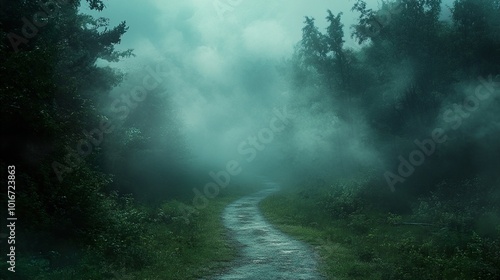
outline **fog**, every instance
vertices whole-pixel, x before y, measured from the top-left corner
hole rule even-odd
[[[312,6],[306,2],[290,4],[286,2],[248,1],[234,1],[237,5],[221,12],[216,6],[218,1],[185,1],[181,3],[171,3],[163,1],[148,1],[140,4],[129,2],[125,4],[109,0],[108,7],[99,16],[109,17],[111,27],[124,20],[131,26],[119,47],[123,49],[133,48],[136,56],[112,65],[131,73],[140,72],[143,67],[161,62],[161,68],[169,75],[162,85],[174,104],[180,120],[184,137],[190,151],[197,160],[221,165],[231,158],[242,156],[236,151],[239,144],[268,124],[273,114],[273,108],[292,108],[289,86],[277,69],[283,61],[292,55],[294,46],[301,40],[301,29],[305,15],[313,16],[325,24],[324,15],[327,8],[332,8],[349,15],[351,3],[330,7],[328,1],[319,1]],[[269,143],[265,151],[259,153],[259,158],[264,158],[272,152],[276,153],[283,141],[290,145],[301,145],[301,150],[313,149],[319,139],[313,139],[325,125],[334,122],[331,116],[306,120],[303,115],[293,125],[305,125],[309,122],[308,132],[296,128],[299,132],[295,141],[288,135]],[[346,31],[355,18],[347,16]],[[227,7],[227,3],[221,0],[220,5]],[[125,86],[114,91],[125,90]]]
[[[0,233],[0,242],[8,242],[7,259],[0,268],[17,273],[13,279],[286,279],[291,277],[309,279],[500,279],[500,176],[500,144],[500,0],[307,0],[285,1],[243,0],[129,1],[107,0],[2,1],[0,16],[0,107],[3,134],[0,144],[7,194],[0,197],[0,204],[7,206],[7,234]]]
[[[108,105],[138,84],[147,67],[154,69],[162,78],[157,91],[168,101],[171,112],[165,119],[149,120],[159,135],[173,127],[176,132],[164,136],[164,144],[174,149],[181,149],[183,153],[158,154],[151,145],[151,152],[139,155],[141,170],[153,168],[157,172],[147,172],[147,180],[153,180],[164,169],[177,168],[178,161],[171,161],[171,157],[180,156],[182,165],[197,171],[195,176],[202,182],[211,180],[209,173],[224,169],[229,161],[237,161],[243,170],[239,176],[262,176],[279,177],[283,180],[304,176],[332,178],[369,169],[383,179],[380,174],[398,165],[398,153],[412,152],[412,143],[389,141],[373,130],[371,116],[384,114],[390,104],[401,104],[402,92],[416,82],[417,63],[411,60],[403,61],[389,70],[393,78],[382,91],[381,98],[372,99],[371,112],[350,105],[349,101],[338,97],[339,88],[330,88],[326,94],[314,80],[297,82],[293,76],[292,59],[301,40],[305,17],[313,17],[320,32],[326,32],[326,10],[332,10],[333,14],[341,13],[344,33],[344,48],[357,52],[367,43],[359,45],[351,35],[360,13],[351,10],[355,1],[296,1],[292,4],[286,1],[189,1],[177,2],[153,1],[120,3],[116,1],[109,1],[105,10],[101,12],[82,10],[95,16],[110,18],[110,27],[125,21],[129,28],[118,48],[122,50],[132,49],[135,56],[115,63],[100,61],[101,66],[109,65],[125,73],[124,82],[103,99],[104,112],[113,117]],[[414,137],[425,137],[437,124],[440,114],[446,110],[443,102],[425,117],[431,120],[424,126],[412,126],[410,121],[403,130]],[[280,120],[283,130],[270,130],[269,126],[278,113],[288,115],[287,120]],[[450,21],[451,0],[442,2],[441,20]],[[382,7],[382,1],[367,1],[368,7],[376,10]],[[160,188],[168,188],[163,177],[157,180]],[[357,83],[362,84],[365,77],[359,77]]]
[[[125,20],[130,27],[118,48],[125,50],[133,48],[135,56],[111,65],[133,75],[140,75],[144,67],[160,63],[162,71],[168,73],[161,86],[176,110],[182,135],[193,163],[213,168],[223,168],[228,161],[233,159],[242,162],[245,174],[264,173],[272,176],[280,166],[293,164],[287,167],[314,169],[319,168],[334,168],[330,162],[336,156],[329,142],[334,135],[338,140],[345,131],[335,114],[322,107],[320,100],[313,104],[299,104],[308,100],[297,101],[286,78],[279,70],[292,55],[295,45],[301,40],[304,15],[317,18],[318,26],[326,26],[325,13],[328,8],[344,14],[345,32],[350,35],[350,25],[355,24],[355,17],[351,10],[352,2],[331,5],[331,1],[317,1],[312,5],[304,0],[291,4],[286,1],[192,1],[175,2],[155,1],[121,3],[110,0],[103,12],[82,11],[109,18],[111,27]],[[248,161],[238,147],[268,125],[274,115],[273,110],[293,112],[294,119],[260,151]],[[355,139],[350,148],[361,157],[372,159],[374,155],[370,152],[363,156],[363,149]],[[126,83],[110,93],[111,99],[134,86]],[[355,48],[360,48],[349,37],[346,44]],[[305,106],[311,106],[315,109],[311,113]],[[208,180],[209,169],[204,172]]]

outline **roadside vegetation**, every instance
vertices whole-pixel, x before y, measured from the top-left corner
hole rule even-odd
[[[294,110],[303,113],[298,122],[310,115],[327,117],[335,124],[324,127],[323,133],[307,134],[314,143],[329,143],[318,150],[291,157],[290,169],[294,170],[296,181],[262,202],[261,207],[266,217],[280,229],[315,246],[321,257],[323,272],[331,279],[500,279],[500,190],[498,150],[499,120],[498,107],[500,103],[498,85],[500,58],[499,19],[500,3],[496,0],[458,0],[446,7],[439,1],[413,0],[381,1],[378,9],[371,9],[364,0],[356,0],[352,9],[359,14],[359,20],[352,27],[351,37],[360,43],[359,48],[347,47],[341,13],[326,12],[327,28],[317,28],[314,17],[305,17],[302,38],[290,63],[289,80],[294,87],[291,96],[297,100]],[[483,88],[487,80],[491,82],[489,92]],[[308,169],[303,159],[309,159]]]
[[[477,179],[463,181],[460,185],[453,185],[453,192],[449,191],[451,186],[444,180],[431,195],[418,198],[401,205],[402,197],[386,191],[386,185],[366,175],[353,180],[340,180],[332,183],[320,182],[299,184],[293,188],[282,191],[265,199],[260,205],[265,216],[281,230],[312,245],[320,255],[321,270],[330,279],[495,279],[500,279],[500,213],[498,185],[485,184]]]
[[[226,205],[245,194],[256,190],[236,185],[211,200],[207,207],[191,214],[188,220],[180,208],[187,206],[182,202],[174,200],[165,202],[155,207],[137,203],[130,197],[118,197],[114,195],[108,199],[102,199],[101,214],[94,222],[101,223],[84,239],[71,243],[62,240],[47,253],[34,254],[29,256],[24,254],[18,256],[17,270],[12,279],[37,279],[41,280],[70,279],[198,279],[222,270],[237,256],[236,248],[230,243],[221,219],[222,211]],[[6,262],[1,264],[1,269],[6,269]]]

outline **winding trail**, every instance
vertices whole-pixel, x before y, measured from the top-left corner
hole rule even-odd
[[[317,264],[312,250],[306,245],[277,230],[264,219],[258,208],[258,203],[265,198],[279,189],[278,185],[274,183],[265,183],[269,188],[251,195],[246,196],[228,205],[223,213],[223,219],[225,226],[229,229],[230,234],[241,247],[241,256],[224,275],[218,275],[215,279],[221,280],[238,279],[248,279],[253,280],[268,279],[272,280],[283,279],[325,279],[316,271]]]

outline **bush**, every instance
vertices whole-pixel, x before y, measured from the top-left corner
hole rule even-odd
[[[370,226],[368,218],[363,214],[353,214],[349,216],[350,220],[348,226],[352,228],[353,232],[354,232],[361,235],[367,234],[370,230]]]
[[[324,188],[325,189],[322,200],[323,207],[332,218],[339,219],[347,218],[350,214],[362,212],[374,208],[379,208],[387,199],[386,189],[381,187],[381,186],[370,172],[366,175],[361,175],[356,179],[340,180],[336,183]]]
[[[413,217],[422,222],[435,224],[450,230],[460,232],[471,232],[475,230],[477,218],[484,217],[488,212],[497,214],[500,209],[496,202],[489,200],[493,193],[491,187],[477,179],[465,180],[460,183],[455,185],[451,185],[444,181],[439,184],[431,195],[419,199],[418,203],[414,207],[414,213]],[[492,232],[499,223],[500,219],[494,223],[489,225],[489,230],[484,224],[482,230]],[[495,220],[493,216],[492,220]]]
[[[114,192],[111,196],[102,200],[102,207],[106,214],[101,217],[101,221],[105,226],[102,228],[94,228],[95,232],[90,236],[93,236],[91,251],[100,255],[110,263],[123,267],[134,268],[134,269],[142,267],[150,261],[150,255],[145,249],[144,244],[148,243],[150,238],[146,233],[145,229],[147,226],[146,213],[134,205],[134,201],[130,196],[120,197]]]

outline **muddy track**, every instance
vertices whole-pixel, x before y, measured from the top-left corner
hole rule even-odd
[[[266,221],[258,209],[258,203],[269,195],[278,190],[278,186],[273,183],[265,183],[268,188],[264,190],[242,198],[228,205],[223,213],[223,221],[230,235],[241,249],[240,257],[234,262],[230,269],[212,279],[222,280],[237,279],[249,279],[253,280],[266,279],[325,279],[318,274],[316,260],[311,248],[304,244],[279,231]]]

